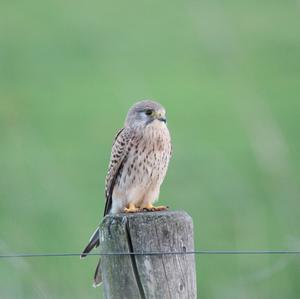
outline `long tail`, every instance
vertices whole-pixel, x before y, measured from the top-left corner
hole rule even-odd
[[[88,254],[93,248],[97,248],[100,244],[99,235],[99,228],[97,228],[95,232],[92,235],[89,241],[89,242],[82,252],[80,256],[80,258],[85,258]]]
[[[95,288],[101,285],[103,280],[102,279],[101,263],[101,259],[99,259],[94,275],[94,278],[93,287],[95,287]]]
[[[89,241],[89,242],[82,252],[80,256],[80,258],[85,258],[89,253],[91,251],[95,248],[96,248],[100,245],[99,234],[99,228],[97,228],[95,232],[92,235]],[[101,259],[99,259],[95,272],[94,277],[94,281],[93,286],[95,287],[99,286],[102,282],[101,263]]]

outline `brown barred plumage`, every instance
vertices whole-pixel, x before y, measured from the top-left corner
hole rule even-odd
[[[104,216],[109,213],[132,212],[142,209],[155,210],[152,204],[158,199],[161,184],[165,177],[172,151],[171,142],[169,131],[166,125],[165,110],[160,104],[152,101],[143,101],[135,104],[128,112],[124,128],[119,131],[115,138],[112,148],[111,156],[105,183],[105,194],[106,202],[104,212]],[[99,233],[97,230],[93,235],[81,256],[84,257],[95,247],[99,246]],[[101,268],[99,263],[94,278],[94,285],[101,283]]]

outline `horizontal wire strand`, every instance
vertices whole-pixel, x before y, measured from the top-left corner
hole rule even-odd
[[[300,251],[296,250],[196,250],[192,251],[179,251],[161,252],[157,251],[143,252],[116,252],[90,253],[85,256],[125,256],[136,255],[140,256],[143,255],[147,256],[162,255],[223,255],[269,255],[267,254],[274,255],[300,255]],[[18,253],[14,254],[4,254],[0,255],[0,259],[13,258],[21,258],[44,257],[68,257],[81,256],[81,253]]]

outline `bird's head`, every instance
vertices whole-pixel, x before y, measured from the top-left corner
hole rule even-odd
[[[165,109],[162,105],[157,102],[152,101],[148,100],[145,100],[135,103],[129,110],[126,118],[125,125],[126,126],[134,127],[139,126],[145,126],[151,123],[156,120],[162,122],[162,123],[166,123],[166,113]]]

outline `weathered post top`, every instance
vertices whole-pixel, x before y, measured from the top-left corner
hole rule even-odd
[[[177,211],[164,211],[162,212],[149,212],[126,214],[109,215],[105,217],[101,225],[100,234],[101,252],[114,252],[118,253],[123,252],[165,252],[166,254],[150,255],[126,255],[104,256],[102,258],[101,266],[103,278],[105,298],[127,298],[131,299],[146,298],[186,298],[191,299],[196,298],[196,279],[194,255],[176,254],[167,254],[171,252],[177,252],[194,251],[193,225],[191,217],[185,212]]]

